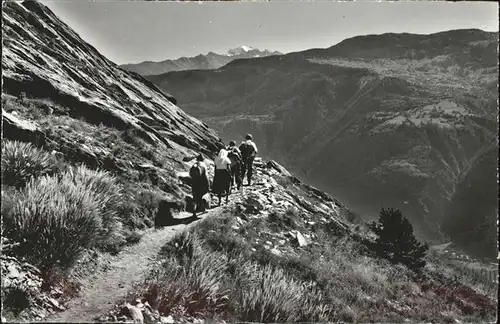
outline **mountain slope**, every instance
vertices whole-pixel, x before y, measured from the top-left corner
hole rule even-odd
[[[496,140],[478,152],[460,177],[454,193],[450,202],[446,209],[446,213],[441,226],[442,230],[450,236],[454,241],[459,242],[469,253],[486,257],[497,255],[498,250],[497,243],[497,227],[493,225],[496,223],[498,215],[498,185],[496,177],[492,176],[497,172],[498,162],[498,143]]]
[[[148,278],[140,288],[132,290],[128,297],[109,314],[99,317],[100,321],[126,321],[142,313],[145,319],[157,320],[166,315],[176,322],[197,322],[197,318],[219,321],[255,323],[314,322],[445,322],[457,321],[471,322],[486,321],[493,316],[496,305],[491,299],[449,278],[456,274],[464,282],[468,280],[454,268],[440,265],[442,260],[431,262],[420,276],[414,276],[404,266],[391,264],[374,256],[368,248],[372,233],[340,202],[288,175],[288,171],[273,161],[266,163],[256,161],[255,184],[250,190],[245,188],[243,195],[234,195],[216,216],[203,220],[177,236],[165,245],[153,264]],[[495,284],[489,284],[489,296],[495,295]]]
[[[186,171],[190,164],[184,162],[200,152],[210,159],[223,145],[216,133],[205,124],[185,113],[174,104],[175,99],[160,90],[150,82],[135,73],[123,71],[84,41],[70,28],[62,22],[46,7],[34,1],[10,2],[3,7],[2,92],[2,152],[10,147],[10,162],[2,158],[2,166],[6,165],[15,169],[18,163],[26,163],[27,170],[34,170],[30,164],[42,163],[38,158],[46,156],[51,172],[66,172],[77,164],[84,163],[86,168],[105,170],[116,180],[121,195],[131,199],[123,199],[123,205],[118,206],[120,224],[116,226],[118,237],[111,246],[118,249],[138,235],[136,231],[153,225],[159,201],[181,204],[190,192],[189,186],[179,184],[176,173]],[[2,200],[18,199],[17,188],[11,188],[12,183],[2,182]],[[31,142],[35,147],[24,146],[21,142]]]
[[[273,52],[266,50],[263,51],[246,46],[241,46],[241,47],[229,50],[227,54],[223,55],[211,52],[204,55],[201,54],[194,57],[183,57],[173,60],[166,60],[158,62],[147,61],[135,64],[126,64],[119,66],[126,70],[135,72],[141,75],[156,75],[172,71],[195,70],[207,70],[219,68],[234,60],[248,58],[264,57],[274,55],[281,55],[281,52]]]
[[[4,46],[2,56],[3,93],[14,96],[19,96],[23,93],[30,99],[49,99],[53,102],[52,113],[39,120],[30,120],[50,137],[49,133],[55,132],[57,127],[45,130],[42,121],[64,116],[80,119],[92,125],[101,125],[123,131],[133,131],[150,145],[186,153],[193,150],[200,150],[208,154],[220,145],[219,140],[215,133],[200,121],[188,115],[174,105],[175,100],[138,75],[121,70],[113,63],[98,53],[93,47],[86,43],[82,39],[45,7],[35,2],[23,2],[22,4],[10,3],[3,9],[3,30]],[[16,109],[6,106],[6,115],[9,120]],[[17,111],[18,118],[29,119],[21,111]],[[7,126],[5,135],[8,139],[12,134]],[[102,148],[100,154],[106,154],[108,150]]]
[[[355,37],[327,49],[316,49],[279,56],[235,61],[214,71],[196,71],[174,72],[148,77],[152,82],[174,94],[185,111],[202,119],[215,128],[226,139],[240,139],[247,131],[253,134],[264,156],[272,156],[317,186],[347,201],[359,211],[372,214],[382,206],[397,206],[411,215],[420,232],[440,238],[437,222],[453,192],[459,175],[478,150],[496,134],[497,92],[497,34],[474,30],[459,30],[427,35],[390,34]]]

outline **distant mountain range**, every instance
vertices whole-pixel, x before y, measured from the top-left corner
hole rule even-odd
[[[236,60],[216,70],[174,72],[146,77],[161,88],[170,91],[182,109],[216,129],[224,140],[239,140],[248,132],[253,134],[262,154],[277,159],[288,168],[316,186],[338,196],[364,215],[375,215],[384,205],[400,208],[411,218],[418,231],[428,237],[440,237],[443,231],[454,238],[453,229],[439,228],[440,220],[446,214],[460,177],[466,170],[475,156],[497,136],[498,67],[497,62],[498,33],[470,29],[446,31],[429,35],[403,34],[368,35],[351,38],[329,48],[310,50],[271,57]],[[489,243],[496,239],[490,232],[484,232]],[[482,236],[484,227],[478,227],[474,237]],[[473,201],[467,200],[460,204],[472,204],[468,210],[475,210]],[[494,169],[484,172],[496,180]],[[470,212],[461,223],[467,224],[466,217],[476,217]],[[495,253],[488,250],[488,255],[494,257]],[[462,239],[461,244],[473,243]],[[487,206],[496,204],[495,198]]]
[[[224,54],[219,54],[212,52],[210,52],[205,55],[200,54],[194,57],[183,57],[173,60],[168,59],[160,62],[147,61],[135,64],[126,64],[119,66],[122,68],[129,71],[135,72],[142,75],[156,75],[173,71],[196,70],[201,70],[216,69],[221,67],[236,59],[252,58],[265,57],[273,55],[282,55],[282,53],[275,51],[261,50],[248,46],[244,45],[239,47],[228,50],[228,52]]]

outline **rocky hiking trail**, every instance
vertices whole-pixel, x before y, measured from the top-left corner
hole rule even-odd
[[[155,260],[162,247],[178,233],[187,229],[205,218],[218,213],[222,207],[215,207],[202,214],[198,214],[198,219],[188,224],[182,224],[165,227],[158,229],[148,229],[137,244],[128,247],[115,256],[111,257],[109,270],[96,273],[89,278],[85,278],[82,283],[82,290],[79,296],[69,302],[66,310],[46,319],[51,322],[90,322],[111,309],[123,299],[134,285],[141,282],[148,274],[151,262]],[[175,218],[180,220],[192,216],[188,213],[182,212]]]

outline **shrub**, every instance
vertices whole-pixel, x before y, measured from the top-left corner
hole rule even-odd
[[[268,220],[270,223],[272,228],[276,230],[281,229],[296,229],[297,227],[295,219],[300,218],[296,210],[292,208],[288,208],[285,212],[272,211],[269,215]]]
[[[116,234],[118,231],[118,214],[122,200],[122,192],[117,180],[106,171],[94,170],[89,169],[82,165],[71,169],[62,175],[62,183],[72,182],[84,191],[92,192],[96,201],[99,206],[98,212],[102,224],[97,233],[96,240],[97,246],[102,247],[107,247],[110,239],[116,242]]]
[[[259,268],[256,264],[248,263],[240,267],[241,272],[237,275],[240,310],[240,319],[244,321],[273,322],[321,321],[328,320],[331,310],[327,305],[322,303],[323,296],[320,291],[312,281],[304,282],[289,277],[281,268],[268,265]]]
[[[198,236],[187,233],[183,233],[174,239],[169,245],[170,256],[163,265],[159,274],[154,274],[148,285],[146,297],[152,305],[156,305],[160,313],[181,313],[178,315],[205,315],[220,312],[225,306],[228,298],[223,283],[227,281],[225,272],[228,266],[227,257],[221,253],[207,251],[202,249]]]
[[[412,270],[419,271],[423,269],[426,264],[426,253],[428,249],[427,243],[421,244],[415,237],[413,233],[413,228],[411,224],[403,215],[401,211],[390,208],[386,210],[384,208],[380,213],[378,223],[372,223],[370,227],[378,237],[374,245],[376,253],[395,264],[400,263],[405,265]]]
[[[1,195],[1,206],[2,228],[2,234],[5,227],[9,227],[13,223],[12,212],[14,206],[19,199],[21,195],[20,191],[14,187],[6,186],[2,186]]]
[[[158,210],[159,202],[163,199],[163,195],[156,191],[141,188],[134,186],[127,186],[123,191],[121,202],[119,206],[119,214],[125,226],[132,230],[138,228],[140,229],[153,226],[155,217]]]
[[[99,213],[100,207],[94,193],[64,179],[45,176],[40,179],[30,181],[24,190],[21,198],[14,206],[12,211],[13,217],[13,224],[7,234],[21,244],[15,250],[18,254],[25,256],[34,264],[43,268],[55,264],[59,264],[64,267],[72,265],[84,249],[93,245],[96,234],[102,225]]]
[[[160,312],[174,313],[181,310],[192,315],[194,309],[205,314],[223,313],[233,315],[235,320],[269,322],[277,321],[324,320],[331,318],[331,310],[324,301],[324,297],[312,281],[304,281],[282,267],[293,266],[296,272],[302,272],[304,266],[298,261],[280,262],[271,258],[281,259],[269,253],[248,253],[249,245],[237,236],[227,235],[227,228],[235,218],[222,216],[205,220],[190,231],[177,236],[163,248],[162,253],[168,260],[162,268],[162,274],[153,273],[146,295],[149,301],[160,300]]]
[[[34,177],[37,177],[54,172],[56,168],[56,160],[47,152],[34,146],[30,143],[6,140],[2,144],[2,156],[1,160],[2,172],[2,183],[5,185],[14,186],[18,188],[24,187],[29,180]]]
[[[84,249],[96,246],[100,248],[116,252],[118,247],[127,244],[121,226],[117,218],[117,212],[120,202],[120,190],[114,178],[105,172],[90,170],[82,166],[73,168],[58,176],[44,176],[38,179],[32,179],[21,192],[15,203],[13,203],[6,224],[6,234],[21,244],[15,249],[18,254],[25,256],[35,264],[42,267],[57,264],[64,268],[72,265]]]

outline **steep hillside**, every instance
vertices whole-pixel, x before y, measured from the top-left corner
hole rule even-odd
[[[217,135],[203,123],[188,115],[173,104],[175,100],[138,75],[123,71],[96,51],[45,7],[35,2],[23,2],[22,4],[10,3],[3,8],[3,50],[2,54],[4,138],[19,139],[18,132],[30,130],[31,135],[38,131],[37,145],[53,146],[56,150],[80,152],[81,158],[91,159],[94,164],[100,164],[107,155],[114,165],[123,167],[124,161],[111,153],[113,141],[99,141],[98,136],[106,137],[111,133],[132,132],[146,143],[144,149],[149,148],[163,154],[165,159],[160,162],[171,164],[173,169],[183,166],[178,158],[195,150],[209,154],[220,145]],[[85,134],[71,131],[66,123],[79,123],[89,131]],[[25,138],[34,142],[36,138]],[[145,162],[138,159],[134,162]],[[40,115],[34,116],[35,111]]]
[[[239,59],[263,57],[274,55],[280,55],[283,53],[277,52],[272,52],[268,50],[260,50],[246,46],[241,46],[241,47],[229,50],[226,54],[219,54],[210,52],[205,55],[201,54],[194,57],[183,57],[173,60],[166,60],[159,62],[146,61],[144,62],[133,64],[126,64],[119,66],[123,69],[137,73],[144,76],[149,75],[157,75],[173,71],[196,70],[205,70],[216,69],[223,66],[232,61]]]
[[[445,265],[439,259],[429,262],[422,275],[416,276],[403,266],[391,264],[374,256],[368,246],[373,237],[367,227],[341,203],[330,196],[303,183],[273,161],[266,162],[256,161],[255,186],[241,195],[234,195],[217,215],[206,218],[164,245],[162,251],[154,261],[149,275],[142,285],[136,288],[112,311],[94,319],[113,322],[144,318],[145,321],[169,321],[177,323],[196,323],[201,321],[272,323],[297,322],[380,322],[384,323],[423,322],[474,322],[491,320],[497,303],[490,299],[498,285],[494,283],[486,284],[483,291],[476,284],[475,291],[463,284],[470,281],[457,268]],[[450,279],[456,275],[462,283]]]
[[[450,203],[446,210],[445,217],[442,223],[442,230],[450,236],[452,240],[460,243],[470,253],[486,257],[490,257],[494,256],[498,253],[497,238],[497,226],[495,226],[498,216],[498,185],[497,178],[493,175],[497,172],[498,162],[498,142],[495,140],[479,152],[471,161],[460,177]]]
[[[327,49],[317,49],[274,57],[234,61],[217,70],[175,72],[148,77],[153,83],[172,92],[183,109],[211,125],[226,139],[240,139],[247,131],[253,134],[264,156],[276,158],[305,179],[347,201],[349,205],[369,215],[383,206],[396,206],[409,213],[421,232],[439,238],[438,222],[462,171],[479,149],[495,136],[497,127],[497,34],[474,30],[458,30],[429,35],[390,34],[355,37]]]

